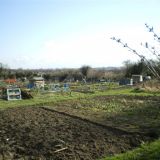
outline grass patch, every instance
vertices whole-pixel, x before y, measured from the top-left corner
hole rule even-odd
[[[32,106],[53,104],[59,102],[68,100],[79,99],[87,98],[106,95],[106,96],[110,96],[115,95],[113,96],[121,95],[138,96],[155,96],[155,93],[149,92],[134,92],[134,89],[132,88],[120,88],[116,89],[110,89],[103,91],[96,91],[93,93],[86,93],[88,94],[76,92],[72,92],[71,95],[67,93],[44,93],[46,94],[38,93],[34,94],[33,99],[23,100],[8,101],[0,99],[0,109],[4,109],[10,107],[28,106]],[[116,108],[117,104],[114,104],[113,107],[115,106]],[[156,96],[160,96],[160,94],[156,94]]]
[[[116,155],[113,157],[107,157],[100,160],[159,160],[160,158],[160,139],[157,140],[151,143],[141,145],[139,148],[135,149],[132,151],[127,152],[127,153]]]
[[[36,94],[35,94],[33,99],[19,100],[10,101],[2,100],[1,98],[0,103],[0,109],[5,109],[9,107],[31,106],[40,106],[52,104],[52,105],[58,102],[69,100],[81,97],[84,97],[84,94],[80,93],[73,93],[70,95],[71,94],[52,93],[48,93],[44,94],[38,93]]]

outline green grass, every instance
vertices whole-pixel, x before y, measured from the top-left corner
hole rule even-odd
[[[160,160],[160,139],[157,140],[153,142],[148,144],[144,144],[139,147],[140,148],[135,149],[132,151],[128,151],[127,153],[116,155],[113,157],[107,157],[100,160]]]
[[[109,95],[111,93],[107,91],[108,92],[96,92],[93,94],[87,93],[87,94],[76,92],[72,92],[71,95],[66,93],[44,93],[46,94],[38,93],[34,93],[33,96],[35,98],[31,99],[23,100],[7,101],[2,99],[0,101],[0,109],[4,109],[10,107],[28,106],[34,106],[41,105],[54,104],[54,103],[63,101],[67,100],[83,98],[90,97],[98,95],[105,94]]]
[[[1,98],[0,103],[0,109],[5,109],[11,107],[29,106],[40,106],[52,104],[53,105],[55,103],[63,101],[68,100],[74,99],[80,97],[84,97],[84,94],[78,93],[72,93],[71,95],[66,93],[63,94],[59,93],[49,93],[43,94],[37,93],[39,94],[35,94],[33,99],[19,100],[14,100],[10,101],[2,100]]]
[[[123,88],[119,89],[110,89],[103,91],[96,91],[93,93],[86,93],[88,94],[77,92],[72,92],[72,94],[71,95],[66,93],[63,94],[59,93],[51,93],[41,94],[39,93],[35,94],[33,99],[23,100],[10,101],[2,100],[1,98],[0,103],[0,109],[4,109],[10,107],[28,106],[32,106],[43,105],[52,104],[63,101],[74,99],[93,97],[94,97],[102,95],[108,95],[108,96],[112,95],[116,96],[117,95],[126,95],[135,96],[133,95],[140,96],[155,96],[155,93],[149,92],[135,92],[133,88]],[[156,96],[160,96],[160,93],[156,93]]]

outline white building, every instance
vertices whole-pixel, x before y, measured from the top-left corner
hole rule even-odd
[[[143,82],[143,76],[141,75],[132,75],[133,83],[134,84]]]

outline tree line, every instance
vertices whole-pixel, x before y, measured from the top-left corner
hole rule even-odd
[[[0,69],[0,79],[6,79],[10,78],[11,79],[15,78],[20,80],[23,81],[26,79],[31,79],[34,77],[41,76],[47,81],[57,81],[61,82],[66,81],[83,81],[94,82],[98,81],[102,79],[107,80],[115,80],[115,81],[123,77],[124,77],[124,67],[114,68],[109,69],[107,68],[93,68],[87,65],[84,65],[84,66],[74,69],[76,68],[70,69],[11,69],[7,67],[3,66]]]
[[[124,78],[124,77],[129,78],[131,78],[133,74],[154,77],[153,73],[149,70],[143,62],[144,61],[132,62],[128,60],[127,59],[122,67],[109,69],[103,68],[93,68],[87,65],[77,69],[11,69],[2,65],[1,64],[0,71],[0,78],[1,80],[6,79],[11,79],[15,78],[19,80],[24,81],[27,79],[31,79],[34,77],[41,76],[47,81],[52,81],[50,82],[57,81],[61,82],[68,81],[77,81],[96,82],[101,80],[105,80],[105,81],[109,80],[113,81],[117,81]],[[160,73],[160,62],[156,61],[150,60],[151,62],[149,63],[156,63],[156,69],[159,75]]]

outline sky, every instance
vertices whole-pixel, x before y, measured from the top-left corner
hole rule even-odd
[[[148,41],[154,45],[156,45],[152,35],[145,26],[146,23],[154,27],[156,33],[160,33],[160,23],[159,19],[160,11],[160,0],[76,0],[0,0],[0,62],[7,65],[11,68],[17,69],[18,68],[30,69],[47,68],[79,68],[84,65],[88,65],[92,67],[109,67],[107,66],[119,67],[123,65],[124,61],[128,60],[135,61],[139,60],[139,57],[130,52],[119,44],[109,38],[114,36],[121,39],[132,47],[138,49],[142,54],[146,50],[140,46],[140,43]]]

